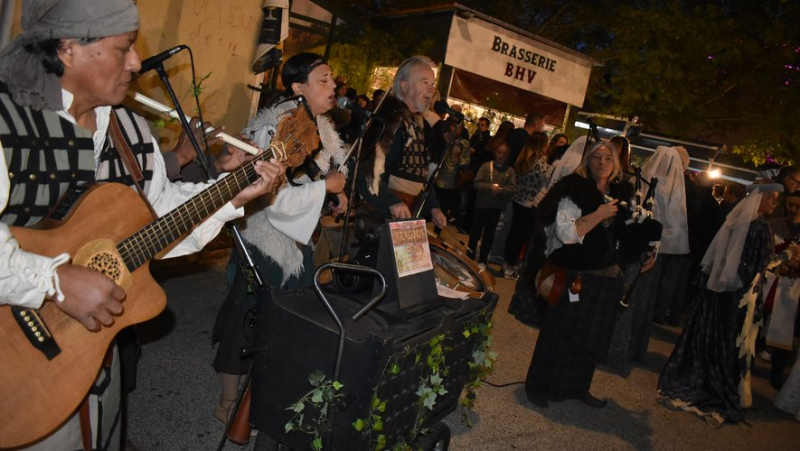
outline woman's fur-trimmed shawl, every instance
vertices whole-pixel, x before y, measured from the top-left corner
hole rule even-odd
[[[303,271],[303,253],[295,244],[294,240],[277,229],[268,220],[267,208],[272,200],[272,196],[265,196],[249,205],[242,236],[246,241],[257,248],[264,255],[276,262],[283,270],[283,284],[291,277],[300,275]],[[323,115],[316,117],[322,148],[315,157],[315,161],[324,174],[328,172],[331,159],[334,163],[341,166],[341,170],[346,173],[345,160],[348,149],[342,141],[329,118]],[[261,148],[266,148],[272,140],[278,123],[283,116],[298,106],[297,102],[289,101],[262,110],[244,130]],[[309,177],[303,176],[294,181],[301,183],[310,183]]]

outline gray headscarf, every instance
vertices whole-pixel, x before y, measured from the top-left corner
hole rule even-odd
[[[137,9],[132,0],[24,0],[21,23],[24,31],[0,52],[0,80],[7,85],[14,100],[21,105],[37,109],[48,109],[57,110],[63,107],[60,81],[55,74],[46,72],[39,55],[28,52],[24,47],[28,44],[62,38],[97,38],[113,36],[137,30],[139,26],[139,17]]]

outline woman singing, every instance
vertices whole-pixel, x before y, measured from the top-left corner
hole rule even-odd
[[[265,148],[270,145],[280,120],[297,108],[307,109],[316,121],[322,147],[313,159],[325,177],[314,182],[306,174],[284,185],[274,197],[267,196],[248,213],[242,234],[249,252],[266,284],[278,291],[287,291],[311,285],[313,274],[312,237],[317,226],[327,193],[335,193],[339,201],[332,213],[344,212],[347,207],[347,199],[342,192],[346,177],[340,172],[330,167],[331,163],[343,164],[347,152],[330,119],[323,115],[335,106],[335,87],[330,68],[321,56],[310,53],[301,53],[287,60],[282,70],[281,77],[286,90],[271,101],[244,130],[259,147]],[[248,344],[245,316],[254,307],[255,297],[249,294],[247,277],[241,271],[237,271],[214,328],[214,341],[220,341],[213,367],[222,375],[222,396],[215,412],[216,418],[224,423],[237,394],[240,375],[245,374],[250,366],[250,359],[240,359],[240,350]],[[302,96],[307,105],[301,105],[296,96]]]

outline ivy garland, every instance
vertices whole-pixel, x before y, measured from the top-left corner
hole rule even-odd
[[[492,345],[491,333],[493,326],[490,312],[485,312],[473,321],[465,323],[462,335],[467,339],[473,338],[474,344],[472,355],[472,361],[468,363],[471,372],[469,380],[465,384],[466,394],[461,398],[460,402],[463,407],[471,411],[474,407],[477,389],[481,387],[483,379],[489,376],[494,369],[494,363],[498,359],[498,354],[490,349]],[[468,427],[472,427],[472,420],[469,419],[466,411],[462,409],[462,420]]]
[[[344,395],[339,390],[344,386],[337,381],[327,380],[323,372],[318,370],[310,374],[308,380],[313,389],[307,393],[296,403],[285,409],[295,412],[294,416],[285,425],[285,430],[287,434],[294,431],[308,434],[312,436],[311,449],[315,451],[319,451],[323,449],[322,435],[327,419],[329,404],[339,402]],[[314,418],[305,417],[306,404],[318,411],[318,415]]]
[[[414,354],[414,366],[422,361],[424,346],[430,348],[425,361],[426,366],[431,370],[431,374],[422,378],[416,393],[418,397],[415,423],[407,438],[412,444],[419,435],[427,433],[426,429],[422,428],[425,418],[425,409],[432,410],[435,405],[437,397],[449,393],[443,386],[444,379],[441,375],[448,375],[448,369],[445,365],[445,354],[452,349],[444,345],[450,333],[436,335],[427,342],[413,347],[406,347],[403,352],[388,361],[373,392],[371,407],[368,417],[364,419],[359,419],[352,423],[355,430],[369,434],[373,432],[379,433],[371,443],[376,451],[386,450],[388,445],[386,435],[381,433],[383,429],[383,414],[386,408],[386,400],[378,399],[377,390],[384,378],[398,375],[401,371],[400,363],[406,361],[410,355]],[[403,438],[392,446],[391,451],[410,451],[413,447]]]
[[[407,346],[402,353],[395,356],[387,362],[375,387],[368,416],[352,423],[354,430],[370,435],[374,432],[378,434],[371,443],[376,451],[409,451],[413,449],[411,445],[420,436],[429,432],[423,425],[426,412],[433,410],[438,397],[448,393],[442,384],[450,371],[445,363],[446,355],[453,349],[445,344],[452,338],[449,332],[435,336],[427,342],[413,347]],[[389,447],[386,435],[382,433],[384,426],[383,416],[387,407],[387,400],[379,399],[377,392],[384,378],[398,375],[402,371],[401,364],[414,354],[414,365],[418,365],[423,358],[425,347],[430,347],[424,363],[431,372],[422,378],[415,393],[418,397],[415,423],[408,435]],[[303,396],[298,402],[287,408],[296,414],[285,426],[286,432],[299,431],[313,436],[311,447],[314,451],[323,450],[322,435],[327,418],[328,406],[340,400],[344,395],[338,391],[343,387],[339,382],[326,379],[323,372],[315,371],[309,377],[309,382],[314,388]],[[465,384],[466,393],[460,400],[462,407],[470,410],[474,408],[477,389],[482,385],[481,381],[492,372],[498,356],[491,349],[491,312],[485,312],[473,320],[465,323],[461,336],[474,342],[471,355],[469,380]],[[318,417],[311,419],[305,415],[307,405],[319,411]],[[472,422],[466,417],[466,411],[462,409],[462,420],[471,428]]]

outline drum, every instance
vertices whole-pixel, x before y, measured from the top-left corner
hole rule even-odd
[[[449,288],[466,293],[471,297],[480,299],[486,292],[493,291],[495,281],[492,275],[486,270],[481,270],[474,261],[466,256],[466,247],[449,227],[441,231],[438,235],[433,232],[433,225],[428,225],[428,237],[434,276],[439,283]],[[374,278],[346,272],[336,272],[332,281],[335,289],[341,293],[353,294],[371,289]],[[362,249],[347,263],[376,267],[377,259],[377,249]]]
[[[464,292],[474,298],[481,298],[487,291],[493,291],[495,281],[492,275],[486,270],[481,270],[474,261],[468,258],[463,252],[448,244],[438,239],[430,239],[431,258],[437,282],[452,289]]]

